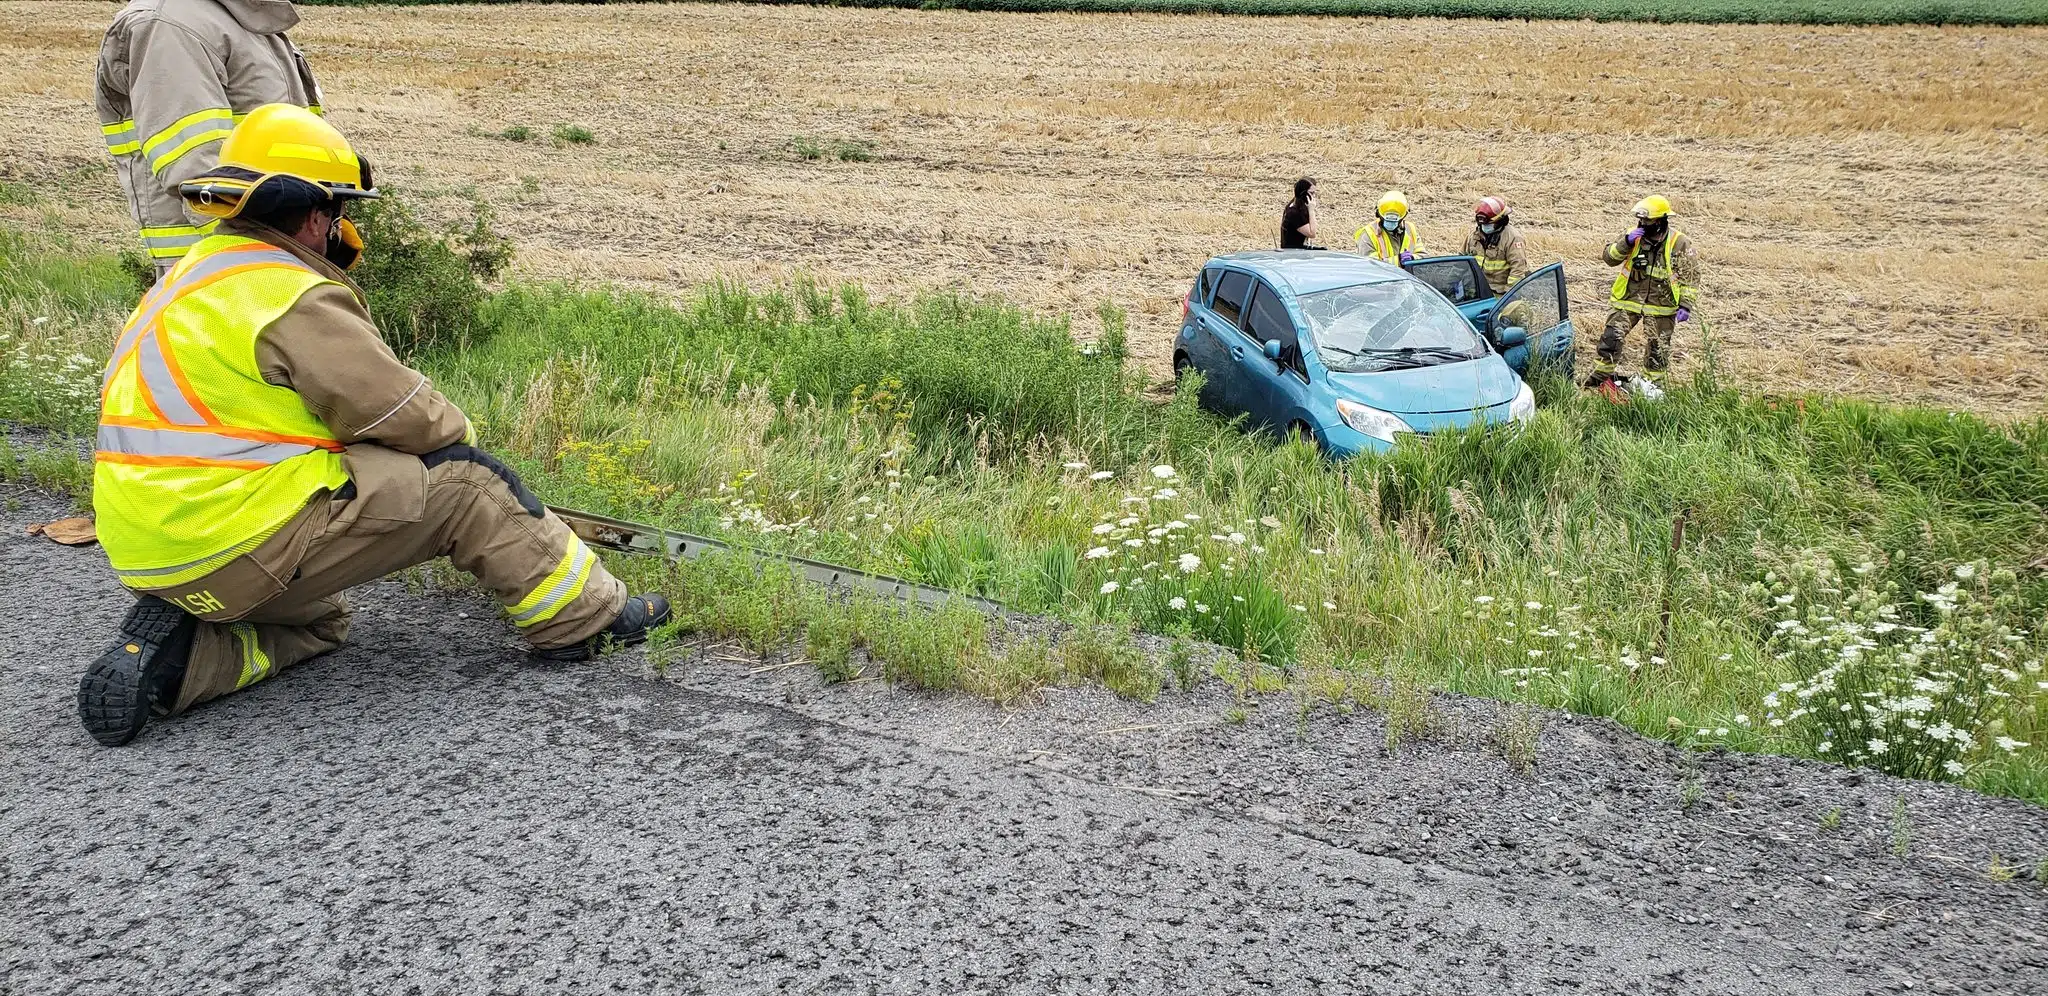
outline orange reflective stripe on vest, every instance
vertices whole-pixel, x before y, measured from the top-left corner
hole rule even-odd
[[[167,279],[158,283],[142,300],[117,343],[103,376],[103,388],[111,382],[115,369],[142,334],[154,328],[164,308],[179,297],[214,281],[253,267],[283,265],[304,268],[302,264],[290,253],[261,243],[222,249],[181,270],[175,268]]]
[[[174,350],[166,348],[159,319],[163,310],[183,296],[219,280],[257,268],[283,266],[305,268],[291,253],[258,243],[219,250],[174,273],[145,296],[126,330],[103,376],[103,389],[126,363],[134,362],[144,401],[160,424],[152,425],[137,419],[103,418],[97,441],[98,458],[112,462],[149,466],[222,466],[248,469],[270,465],[320,448],[338,452],[344,448],[333,440],[294,437],[223,425],[194,389],[178,365]]]

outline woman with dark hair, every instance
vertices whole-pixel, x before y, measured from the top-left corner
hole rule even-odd
[[[1295,182],[1293,199],[1283,208],[1279,249],[1314,249],[1322,247],[1309,243],[1315,237],[1317,228],[1314,209],[1316,200],[1315,189],[1316,181],[1309,177],[1302,177]]]

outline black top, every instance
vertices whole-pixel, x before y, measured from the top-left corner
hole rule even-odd
[[[1309,223],[1311,215],[1308,205],[1295,201],[1288,204],[1283,211],[1279,245],[1279,249],[1302,249],[1307,247],[1306,239],[1298,229]]]

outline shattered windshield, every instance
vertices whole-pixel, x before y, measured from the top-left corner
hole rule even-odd
[[[1336,372],[1367,372],[1450,363],[1481,357],[1489,351],[1484,340],[1440,294],[1418,280],[1389,280],[1303,295],[1297,299],[1313,342],[1326,366]]]

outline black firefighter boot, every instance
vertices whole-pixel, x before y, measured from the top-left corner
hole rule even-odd
[[[77,701],[80,721],[90,735],[103,746],[121,746],[134,739],[152,715],[168,714],[183,683],[198,619],[153,594],[138,598],[121,623],[120,642],[92,662],[80,680]]]
[[[541,660],[569,663],[590,660],[608,646],[628,646],[644,643],[651,631],[667,623],[671,614],[669,602],[659,594],[629,597],[616,619],[606,629],[584,641],[562,647],[533,650],[533,655]]]

